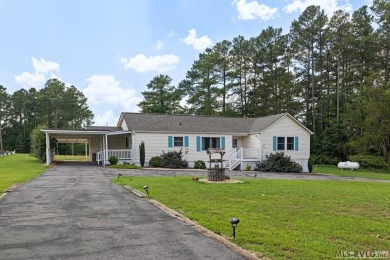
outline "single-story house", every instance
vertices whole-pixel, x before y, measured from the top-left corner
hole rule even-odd
[[[60,142],[86,143],[89,147],[88,155],[90,160],[105,165],[110,156],[115,156],[120,160],[140,165],[139,146],[143,140],[145,144],[145,166],[147,166],[151,157],[160,155],[164,152],[182,149],[184,158],[192,168],[196,160],[204,160],[208,166],[209,157],[205,151],[209,148],[219,148],[225,151],[223,166],[232,169],[245,169],[248,164],[253,169],[256,163],[264,159],[267,154],[278,152],[283,152],[297,162],[302,165],[304,173],[308,171],[308,161],[310,154],[310,135],[313,133],[288,113],[284,113],[258,118],[244,118],[209,116],[177,115],[133,113],[121,113],[116,127],[92,126],[87,129],[78,130],[64,129],[41,129],[46,135],[47,161],[48,165],[53,159],[50,144],[50,138],[55,137]]]

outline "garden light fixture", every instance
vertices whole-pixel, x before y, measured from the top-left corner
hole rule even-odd
[[[122,175],[120,172],[118,175],[118,181],[119,179]]]
[[[146,185],[142,188],[146,191],[147,195],[149,195],[148,188],[148,186]]]
[[[235,230],[237,226],[240,221],[239,219],[234,217],[235,218],[230,218],[229,221],[232,226],[233,232],[233,238],[235,238]]]

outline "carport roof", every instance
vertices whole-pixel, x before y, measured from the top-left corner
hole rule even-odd
[[[62,129],[42,128],[41,130],[42,132],[50,134],[51,137],[55,137],[59,142],[64,143],[70,143],[68,142],[77,143],[82,143],[87,142],[89,138],[98,135],[123,134],[130,133],[130,131],[125,131],[120,127],[109,127],[97,126],[93,126],[87,129]]]

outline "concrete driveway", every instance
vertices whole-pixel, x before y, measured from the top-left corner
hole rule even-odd
[[[0,200],[0,259],[244,259],[218,242],[206,237],[186,224],[172,217],[160,209],[111,182],[112,173],[101,167],[86,165],[59,164],[49,170],[39,177],[25,184]]]

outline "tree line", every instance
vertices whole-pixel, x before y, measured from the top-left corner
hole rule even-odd
[[[199,55],[187,72],[185,78],[173,87],[171,83],[172,79],[167,75],[156,75],[147,86],[148,90],[143,92],[144,100],[138,104],[143,113],[170,113],[251,117],[256,117],[285,112],[292,114],[313,132],[312,154],[323,155],[331,158],[346,159],[349,154],[370,154],[389,159],[390,141],[390,3],[386,0],[374,0],[371,7],[363,6],[351,14],[340,9],[328,17],[321,8],[313,5],[306,8],[298,18],[292,22],[289,32],[283,33],[281,28],[269,27],[261,31],[258,36],[247,39],[241,36],[219,42]],[[185,101],[187,105],[180,105]]]
[[[16,150],[17,152],[26,153],[30,152],[30,135],[33,130],[38,127],[77,129],[91,125],[93,118],[93,114],[90,110],[87,104],[87,99],[82,92],[78,90],[75,86],[67,86],[62,82],[56,79],[49,79],[43,88],[39,90],[32,88],[28,90],[22,89],[16,91],[12,94],[8,94],[5,87],[0,85],[0,118],[3,141],[2,139],[3,150]]]

